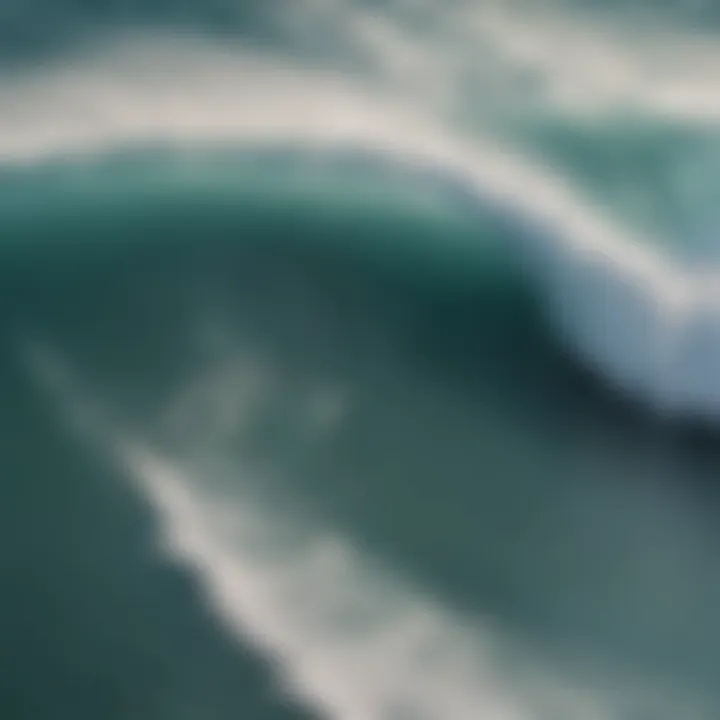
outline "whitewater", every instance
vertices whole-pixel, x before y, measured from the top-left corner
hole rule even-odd
[[[132,22],[60,56],[8,68],[0,80],[0,223],[4,223],[3,253],[14,252],[12,230],[45,213],[50,219],[104,204],[109,198],[226,197],[240,206],[257,180],[242,167],[247,157],[281,152],[301,178],[300,202],[314,207],[343,201],[344,167],[363,168],[377,192],[344,199],[355,213],[368,213],[406,185],[411,214],[436,203],[445,212],[502,228],[502,234],[478,233],[477,245],[499,252],[535,298],[556,344],[608,392],[663,429],[694,420],[713,429],[720,416],[720,268],[716,264],[713,229],[704,228],[702,249],[689,237],[667,242],[650,222],[626,223],[571,170],[519,141],[521,118],[601,125],[625,121],[674,124],[702,134],[715,128],[720,111],[715,88],[720,67],[715,37],[657,25],[633,47],[607,16],[593,21],[553,6],[527,20],[520,6],[460,3],[444,12],[432,3],[419,3],[416,17],[438,21],[415,32],[402,3],[380,10],[348,2],[301,2],[273,8],[283,32],[276,47],[243,37],[133,27]],[[196,309],[220,359],[199,364],[141,419],[116,406],[116,389],[82,369],[71,348],[13,317],[8,350],[74,444],[128,476],[132,490],[152,506],[157,553],[188,569],[212,613],[240,644],[246,643],[269,662],[276,694],[322,718],[349,720],[616,720],[643,718],[702,720],[717,717],[718,701],[703,681],[636,664],[611,653],[545,647],[502,618],[469,613],[381,556],[330,512],[315,513],[278,450],[259,463],[244,448],[271,406],[294,418],[287,447],[303,442],[329,453],[352,419],[355,390],[312,373],[296,395],[290,373],[246,340],[209,290],[210,306]],[[692,503],[664,483],[660,498],[645,486],[623,492],[590,487],[595,465],[584,463],[575,501],[594,525],[585,536],[570,523],[583,548],[616,531],[602,524],[618,515],[618,537],[637,524],[643,537],[629,542],[628,578],[645,566],[644,541],[663,557],[678,556],[677,612],[687,616],[694,589],[684,569],[702,557],[708,607],[717,592],[711,561],[715,534],[691,527]],[[648,593],[639,592],[632,613],[651,616],[648,634],[674,620],[672,599],[655,613],[645,602],[666,579],[648,568]],[[594,594],[557,572],[567,614]],[[467,75],[483,57],[485,105],[466,96]],[[478,510],[478,535],[501,544],[490,514]],[[532,573],[554,572],[549,556],[527,554]],[[429,418],[445,401],[429,394],[418,413]],[[521,86],[530,67],[542,92],[531,98]],[[124,172],[116,159],[145,155],[152,160]],[[326,27],[327,54],[318,53],[317,21]],[[165,717],[203,717],[203,707],[185,708]],[[508,520],[508,535],[521,535],[520,521]],[[526,492],[510,480],[508,494]],[[547,505],[562,504],[564,488]],[[565,44],[561,60],[552,50]]]

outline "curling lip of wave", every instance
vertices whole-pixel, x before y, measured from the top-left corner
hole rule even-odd
[[[702,271],[681,268],[640,238],[628,236],[599,217],[562,179],[520,159],[487,138],[463,139],[438,125],[423,120],[416,109],[386,100],[354,87],[347,79],[291,70],[260,57],[179,44],[163,50],[137,46],[129,53],[111,53],[100,62],[53,71],[50,75],[7,81],[0,110],[0,156],[10,163],[37,161],[59,153],[94,153],[115,146],[157,142],[179,146],[217,141],[266,145],[280,142],[325,150],[356,148],[382,159],[439,175],[465,195],[500,210],[517,227],[518,252],[539,283],[567,343],[614,384],[666,413],[716,419],[720,416],[720,275],[713,269]]]

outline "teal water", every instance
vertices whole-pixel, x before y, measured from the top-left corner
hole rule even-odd
[[[353,83],[370,55],[342,51],[358,35],[360,3],[328,4],[325,19],[348,34],[327,39],[323,52],[309,53],[306,21],[320,11],[309,2],[284,26],[273,3],[265,10],[218,4],[231,45],[158,44],[133,55],[66,63],[64,41],[141,25],[144,34],[212,24],[192,3],[141,8],[33,5],[37,45],[15,52],[0,90],[0,710],[2,718],[230,719],[491,720],[704,720],[720,713],[716,679],[720,658],[717,410],[719,398],[713,178],[716,137],[711,112],[700,120],[689,103],[663,118],[649,92],[644,115],[576,117],[565,108],[494,107],[487,127],[504,126],[492,142],[452,131],[444,115],[436,132],[396,120],[385,93],[377,113]],[[34,28],[24,5],[0,16],[0,38]],[[418,100],[413,77],[384,68],[389,93]],[[410,20],[391,2],[368,16],[394,32]],[[505,171],[493,142],[511,143],[522,170]],[[559,176],[570,190],[545,194]],[[286,64],[266,66],[268,48]],[[318,65],[340,75],[318,80]]]

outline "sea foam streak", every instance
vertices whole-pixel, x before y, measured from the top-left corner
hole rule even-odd
[[[232,628],[251,640],[277,662],[277,670],[289,692],[329,717],[353,720],[390,720],[429,718],[465,719],[491,717],[501,720],[530,720],[544,704],[554,717],[583,720],[603,716],[582,696],[550,686],[533,699],[524,697],[499,673],[492,642],[469,623],[465,626],[424,597],[369,569],[364,558],[343,538],[315,529],[298,546],[283,541],[288,518],[267,517],[251,502],[232,504],[232,531],[223,536],[217,528],[222,515],[210,509],[180,470],[140,446],[124,445],[119,452],[164,518],[165,537],[169,550],[194,567],[212,598],[213,606]],[[263,543],[281,544],[280,559],[263,559]]]
[[[684,270],[653,248],[649,240],[632,237],[605,221],[558,176],[527,162],[486,137],[464,139],[423,118],[415,107],[383,99],[337,75],[303,72],[257,57],[189,45],[139,46],[107,55],[92,64],[54,71],[47,77],[24,78],[3,88],[3,107],[0,116],[0,154],[7,162],[38,161],[55,153],[93,153],[109,147],[156,142],[180,146],[213,142],[260,145],[287,144],[326,150],[356,148],[387,161],[433,174],[469,198],[505,214],[517,230],[517,255],[533,275],[566,342],[612,383],[666,413],[716,419],[720,416],[720,285],[716,269]]]
[[[557,669],[552,671],[529,659],[527,651],[482,617],[462,617],[360,550],[347,535],[266,501],[257,471],[232,457],[224,466],[230,476],[217,481],[219,462],[204,464],[185,449],[167,455],[118,428],[100,403],[90,400],[77,379],[55,354],[35,348],[27,355],[34,375],[78,435],[124,469],[139,491],[152,503],[158,517],[158,540],[164,552],[192,569],[215,613],[227,626],[272,661],[281,692],[324,717],[341,720],[539,720],[550,717],[560,720],[625,720],[645,711],[660,720],[682,718],[704,720],[707,716],[694,705],[677,705],[656,688],[636,687],[633,683],[579,682]],[[242,425],[242,415],[253,413],[240,392],[234,425]],[[241,369],[246,381],[254,386],[252,362]]]

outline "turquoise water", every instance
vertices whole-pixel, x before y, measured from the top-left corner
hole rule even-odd
[[[632,112],[587,81],[595,106],[553,94],[517,101],[517,67],[487,66],[488,102],[434,95],[435,83],[414,84],[439,55],[459,60],[443,70],[446,89],[460,76],[469,23],[452,20],[463,4],[417,10],[349,3],[257,6],[168,3],[151,7],[30,4],[0,13],[0,37],[34,37],[21,53],[9,43],[0,93],[0,565],[0,715],[10,718],[438,720],[714,719],[720,711],[715,675],[720,660],[717,420],[720,392],[713,174],[717,140],[712,106],[700,112],[689,97],[666,107],[661,91],[677,81],[659,74]],[[606,32],[607,17],[547,6],[551,28],[572,21],[593,41]],[[318,41],[318,17],[334,30]]]

